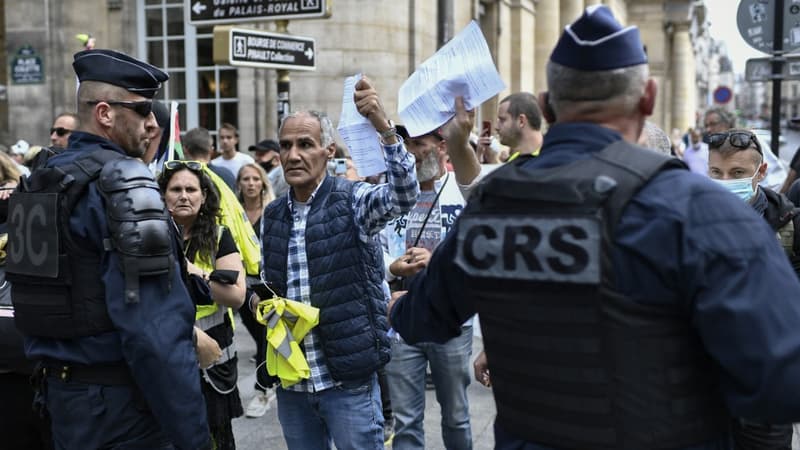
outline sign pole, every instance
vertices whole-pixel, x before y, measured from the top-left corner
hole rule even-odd
[[[781,87],[783,64],[784,64],[782,56],[783,52],[783,30],[784,26],[783,21],[784,0],[775,0],[774,5],[774,19],[775,21],[773,39],[772,78],[772,102],[771,125],[771,148],[775,155],[779,157],[780,114],[781,110]]]
[[[290,114],[290,78],[289,71],[284,69],[276,69],[277,79],[277,125],[280,126],[285,117]],[[276,23],[276,32],[283,34],[288,34],[288,20],[278,20]]]

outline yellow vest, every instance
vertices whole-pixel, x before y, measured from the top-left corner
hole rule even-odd
[[[288,387],[310,377],[310,369],[299,344],[311,329],[318,324],[319,316],[319,309],[304,303],[277,297],[261,301],[256,307],[256,320],[266,326],[266,334],[267,346],[266,363],[268,374],[279,378],[283,387]]]
[[[261,255],[259,239],[248,219],[245,211],[236,196],[222,178],[208,168],[206,164],[202,163],[203,171],[214,183],[220,195],[220,223],[230,231],[242,258],[244,267],[247,274],[258,274]]]

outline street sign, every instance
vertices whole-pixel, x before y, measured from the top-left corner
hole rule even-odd
[[[737,13],[737,27],[743,39],[752,47],[764,53],[773,54],[773,37],[775,24],[774,15],[774,0],[742,0],[739,5]],[[787,53],[800,49],[800,0],[784,0],[783,33],[783,51]]]
[[[214,30],[213,59],[216,64],[262,68],[311,71],[315,70],[315,42],[314,38],[266,32],[251,29],[216,26]]]
[[[192,25],[218,25],[243,22],[250,22],[268,20],[299,19],[307,19],[326,18],[330,16],[330,3],[326,0],[185,0],[186,20]]]
[[[721,104],[727,104],[732,100],[733,96],[733,92],[729,87],[725,86],[720,86],[715,89],[713,93],[713,97],[715,102]]]
[[[772,58],[752,58],[747,60],[745,70],[745,79],[749,82],[764,82],[772,80]],[[782,73],[779,80],[800,80],[800,55],[786,55],[784,58],[785,62],[782,66]]]

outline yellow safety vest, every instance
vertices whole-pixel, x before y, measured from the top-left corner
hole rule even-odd
[[[244,209],[236,196],[222,178],[208,168],[205,163],[201,163],[205,174],[210,178],[217,188],[220,195],[220,223],[230,231],[242,258],[244,267],[247,274],[258,274],[261,255],[260,242],[248,218]]]
[[[201,329],[205,331],[224,322],[224,317],[226,310],[215,303],[208,305],[196,305],[196,325]],[[211,273],[214,269],[214,262],[210,258],[206,258],[198,254],[195,257],[194,264],[206,273]],[[217,244],[219,244],[224,227],[223,225],[218,225],[217,230]],[[227,307],[227,311],[230,316],[232,328],[234,323],[232,310]]]
[[[270,299],[261,301],[256,307],[256,320],[266,326],[266,334],[267,346],[266,363],[268,374],[272,376],[277,376],[281,381],[282,387],[286,388],[310,377],[310,369],[306,359],[300,347],[300,343],[310,330],[319,323],[319,309],[310,305],[276,296]]]

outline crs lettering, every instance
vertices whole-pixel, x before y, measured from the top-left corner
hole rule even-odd
[[[469,215],[460,217],[458,232],[456,262],[467,274],[478,277],[537,281],[597,284],[600,280],[600,265],[601,225],[598,219],[584,216],[571,218],[538,216],[485,216]]]

